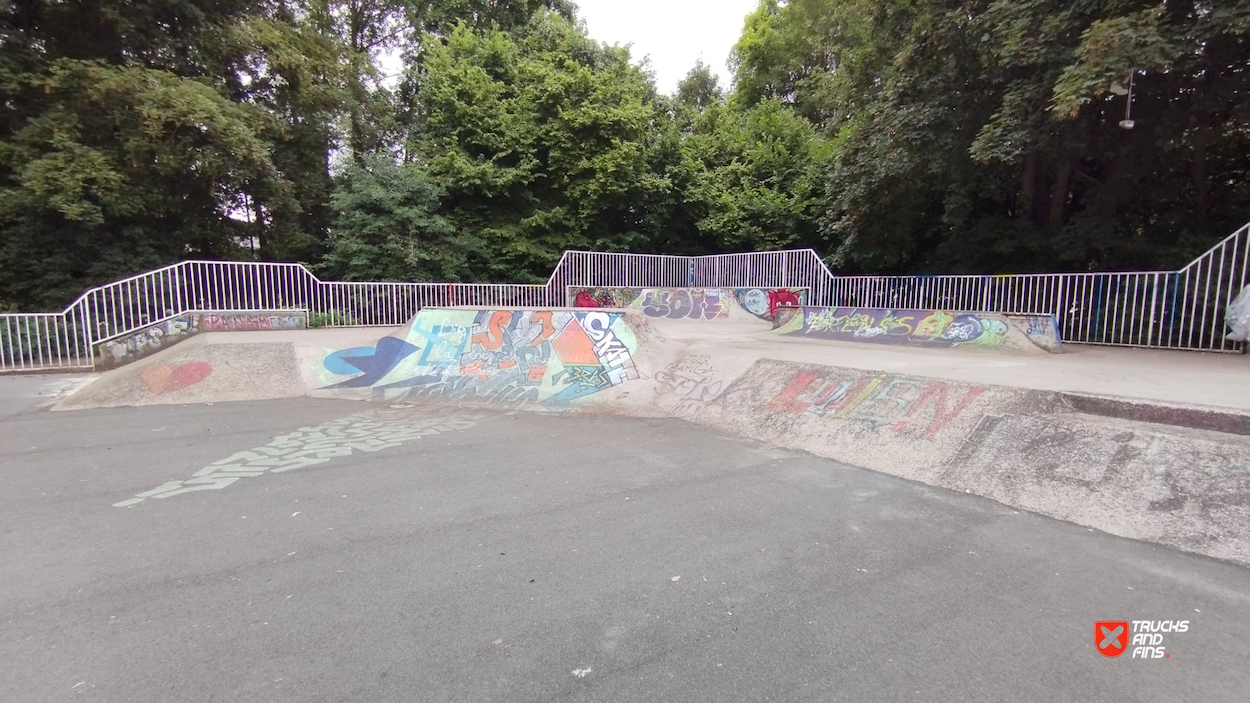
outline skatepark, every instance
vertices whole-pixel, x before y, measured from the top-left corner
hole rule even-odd
[[[232,331],[226,321],[192,323],[156,348],[120,341],[105,370],[85,376],[5,377],[4,444],[12,489],[5,505],[11,634],[3,651],[34,674],[8,674],[10,689],[107,700],[266,699],[281,700],[937,700],[1176,699],[1234,700],[1244,688],[1250,617],[1250,398],[1250,366],[1243,355],[1065,345],[1035,321],[940,311],[862,311],[800,306],[766,317],[730,290],[618,291],[609,308],[428,307],[398,326],[306,329],[294,318],[252,331]],[[1091,623],[1112,618],[1191,621],[1191,632],[1169,638],[1168,659],[1109,668],[1088,640]],[[56,655],[36,666],[30,640]]]

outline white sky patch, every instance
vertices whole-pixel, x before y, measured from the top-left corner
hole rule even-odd
[[[700,59],[719,75],[722,89],[729,90],[733,76],[726,65],[732,47],[741,36],[746,16],[758,6],[758,0],[581,0],[575,0],[579,8],[578,15],[586,24],[589,35],[594,39],[612,44],[632,44],[631,56],[636,63],[648,58],[660,93],[672,94],[678,83]]]
[[[756,9],[760,0],[590,0],[576,0],[579,20],[584,21],[590,38],[610,44],[630,45],[632,63],[639,64],[646,60],[661,93],[672,94],[680,81],[700,59],[719,76],[721,88],[727,91],[732,87],[732,74],[727,65],[731,49],[741,36],[747,15]],[[379,56],[380,67],[385,75],[384,84],[394,88],[402,72],[402,65],[398,52],[392,51]]]

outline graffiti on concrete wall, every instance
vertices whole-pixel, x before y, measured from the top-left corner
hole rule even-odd
[[[554,405],[561,406],[639,377],[632,355],[638,344],[622,312],[603,311],[501,310],[428,310],[422,310],[402,337],[386,337],[373,347],[342,350],[326,356],[323,369],[336,376],[351,376],[328,386],[332,388],[371,388],[383,397],[436,397],[452,400]]]
[[[1008,322],[1022,331],[1032,341],[1042,348],[1054,352],[1062,351],[1061,334],[1059,330],[1057,317],[1053,315],[1037,314],[1026,315],[1008,314],[1004,316]]]
[[[807,289],[793,288],[773,289],[759,288],[570,288],[569,293],[569,304],[577,307],[577,299],[589,296],[602,307],[634,309],[643,312],[647,317],[661,319],[723,320],[729,317],[734,309],[742,309],[751,315],[770,320],[770,293],[785,290],[805,304],[807,298]]]
[[[817,370],[797,374],[784,389],[765,404],[763,409],[791,414],[855,420],[878,428],[887,427],[898,434],[914,426],[928,440],[933,441],[950,421],[959,415],[983,392],[983,388],[952,389],[951,384],[941,381],[885,375],[863,375],[847,372]]]
[[[307,313],[300,311],[283,311],[281,312],[211,312],[197,313],[199,330],[203,332],[293,330],[307,328]]]
[[[151,326],[130,335],[106,342],[101,345],[101,356],[98,363],[103,368],[115,368],[146,357],[199,332],[194,315],[183,315]]]
[[[719,289],[678,288],[674,289],[650,289],[644,290],[640,299],[641,310],[648,318],[709,320],[723,319],[728,317],[729,309],[724,300],[723,292]]]
[[[699,367],[697,358],[686,357],[661,379],[661,390],[666,379],[672,393],[684,392],[689,400],[683,406],[686,416],[706,412],[735,416],[756,414],[762,420],[772,413],[815,422],[848,421],[871,430],[902,434],[933,441],[956,419],[972,408],[985,391],[982,387],[948,381],[821,366],[802,365],[767,359],[758,360],[744,373],[723,387]]]
[[[689,354],[672,363],[655,375],[657,403],[676,416],[683,417],[692,415],[720,396],[725,382],[716,378],[711,356],[706,354]]]
[[[597,303],[599,307],[624,309],[632,307],[645,289],[638,288],[604,287],[596,288],[570,288],[568,292],[568,305],[576,307],[583,307],[576,303],[580,293],[585,293]]]
[[[714,357],[694,353],[675,361],[655,376],[655,404],[675,416],[699,419],[704,416],[749,417],[770,426],[785,427],[796,420],[818,423],[837,421],[848,422],[866,429],[934,441],[955,421],[976,405],[986,388],[951,381],[824,366],[804,365],[769,359],[757,359],[746,371],[735,377],[716,367]],[[779,426],[776,415],[786,417]]]
[[[283,330],[303,329],[307,327],[307,313],[302,311],[279,311],[275,312],[189,312],[152,325],[128,335],[100,344],[98,365],[102,369],[111,369],[142,359],[187,338],[203,332]]]
[[[962,313],[937,310],[903,310],[868,308],[825,308],[809,307],[803,309],[802,317],[796,317],[779,329],[784,334],[824,339],[931,347],[965,347],[995,349],[1010,348],[1014,343],[1011,326],[1004,316],[993,313]]]

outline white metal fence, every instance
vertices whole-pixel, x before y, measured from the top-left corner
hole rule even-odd
[[[1250,260],[1250,225],[1246,225],[1182,269],[1172,272],[1144,272],[1006,275],[990,276],[868,276],[834,277],[831,305],[1056,314],[1064,342],[1090,344],[1209,351],[1241,351],[1244,345],[1226,340],[1224,316],[1228,304],[1247,283],[1247,265]]]
[[[0,371],[38,371],[93,368],[96,345],[190,310],[256,311],[286,309],[307,309],[312,326],[389,326],[402,324],[421,308],[435,306],[546,307],[564,306],[567,287],[698,287],[719,288],[792,287],[809,289],[812,305],[910,308],[1057,314],[1065,342],[1234,352],[1242,347],[1224,339],[1223,310],[1246,282],[1250,250],[1250,227],[1246,225],[1180,271],[984,276],[834,276],[813,249],[693,257],[574,251],[565,252],[545,285],[375,282],[323,282],[300,264],[248,262],[187,261],[86,291],[62,313],[0,314]]]

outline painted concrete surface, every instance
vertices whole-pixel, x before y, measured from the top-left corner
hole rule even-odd
[[[568,302],[572,306],[578,294],[584,292],[614,308],[633,310],[653,319],[692,321],[714,321],[770,319],[769,291],[784,290],[792,292],[803,302],[807,301],[808,291],[802,288],[653,288],[619,287],[595,288],[569,287]]]
[[[775,335],[766,322],[743,322],[714,326],[684,324],[661,320],[652,322],[667,338],[684,346],[688,352],[740,355],[807,363],[820,363],[856,368],[1031,389],[1098,394],[1198,406],[1212,406],[1250,411],[1250,355],[1135,349],[1065,344],[1063,354],[993,355],[957,349],[925,349],[808,339]]]
[[[58,411],[102,407],[233,401],[304,396],[305,389],[299,373],[293,348],[290,343],[261,341],[265,337],[258,335],[254,343],[209,343],[210,335],[198,335],[158,354],[103,374],[95,381],[77,390],[55,406]]]
[[[1052,315],[1005,315],[993,313],[871,308],[844,308],[802,307],[787,309],[775,323],[777,334],[802,338],[883,345],[940,348],[1019,354],[1034,354],[1040,351],[1055,353],[1061,352],[1057,322]]]
[[[96,351],[98,370],[108,370],[138,361],[180,342],[202,333],[220,332],[302,330],[308,327],[307,311],[297,310],[277,311],[191,311],[160,322],[130,334],[99,344]]]
[[[0,660],[0,699],[33,703],[71,699],[125,703],[200,701],[743,701],[1238,701],[1250,685],[1250,569],[1055,521],[958,491],[937,489],[679,420],[489,412],[467,428],[419,434],[445,420],[447,411],[300,398],[223,404],[101,409],[93,412],[31,412],[0,422],[0,458],[6,485],[0,496]],[[116,509],[113,503],[231,458],[295,440],[322,462]],[[1188,621],[1187,633],[1163,636],[1168,659],[1107,659],[1096,652],[1093,624],[1107,619]],[[384,439],[383,432],[407,433],[379,451],[330,454],[356,440]]]
[[[650,388],[610,404],[614,412],[682,417],[720,431],[745,436],[937,486],[969,492],[1122,536],[1147,540],[1250,565],[1250,437],[1075,413],[1061,394],[856,369],[762,359],[749,362],[692,353],[673,362]]]
[[[451,308],[423,311],[409,325],[368,345],[339,343],[274,342],[272,348],[228,343],[184,347],[188,351],[218,349],[216,359],[154,356],[151,364],[110,383],[96,383],[62,401],[57,407],[205,401],[246,381],[210,386],[211,374],[195,380],[191,371],[220,364],[225,357],[270,361],[270,371],[253,373],[249,392],[266,385],[274,397],[306,395],[428,405],[685,419],[721,431],[793,448],[936,486],[968,491],[1108,532],[1250,564],[1250,438],[1132,420],[1083,414],[1060,392],[876,368],[841,364],[843,346],[809,340],[780,345],[764,321],[726,321],[720,333],[691,335],[687,330],[712,327],[691,321],[652,320],[641,314],[610,310],[480,310]],[[772,350],[797,349],[799,360],[759,354],[772,334]],[[910,352],[959,354],[985,364],[983,354],[927,349]],[[199,485],[210,485],[213,471],[206,466]],[[229,465],[232,472],[256,473],[255,467]],[[165,492],[185,490],[189,483],[164,488]]]
[[[483,310],[456,308],[422,310],[405,328],[370,345],[331,350],[305,347],[298,352],[306,385],[314,395],[361,397],[468,405],[559,410],[597,400],[598,393],[642,378],[635,359],[639,349],[639,334],[648,335],[649,325],[640,314],[617,310],[536,309],[532,310]]]

